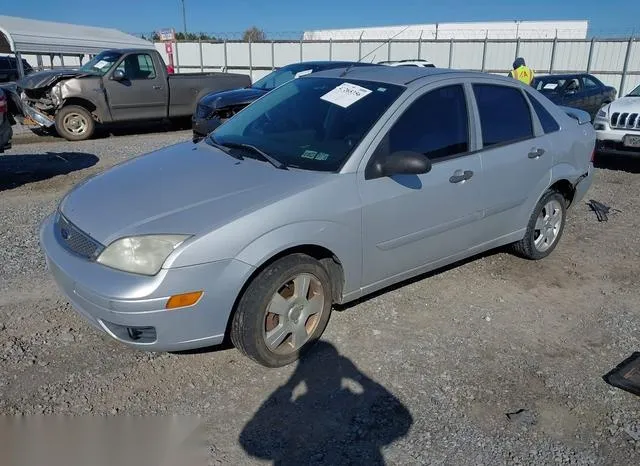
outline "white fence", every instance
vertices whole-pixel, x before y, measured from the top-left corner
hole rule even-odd
[[[619,90],[619,95],[629,92],[640,83],[640,39],[599,39],[587,40],[565,39],[535,40],[526,39],[516,40],[487,39],[483,40],[403,40],[381,41],[370,40],[312,41],[280,41],[260,42],[224,41],[178,42],[174,47],[174,61],[177,72],[191,72],[222,71],[247,73],[255,81],[277,67],[296,62],[312,60],[360,60],[368,62],[419,58],[431,61],[438,67],[483,71],[490,73],[507,74],[516,55],[522,56],[537,74],[575,72],[588,72]],[[164,44],[157,43],[156,48],[167,61]]]

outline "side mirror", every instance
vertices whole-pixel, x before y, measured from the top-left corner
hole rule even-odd
[[[370,168],[367,178],[373,178],[397,175],[402,174],[422,174],[427,173],[431,170],[432,166],[430,159],[423,154],[411,151],[399,151],[390,155],[383,157],[375,162]]]
[[[112,76],[114,80],[119,81],[121,81],[125,79],[125,75],[124,71],[118,69],[114,71],[113,76]]]

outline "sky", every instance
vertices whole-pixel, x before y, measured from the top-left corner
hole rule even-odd
[[[211,0],[185,0],[187,28],[190,32],[238,33],[254,25],[276,38],[279,33],[301,32],[305,30],[428,23],[519,20],[588,20],[593,34],[599,35],[640,33],[640,0],[563,0],[537,0],[533,2],[513,0],[469,0],[465,1],[445,0],[395,0],[391,1],[371,0],[248,0],[219,1]],[[178,31],[182,30],[182,0],[107,0],[70,2],[65,0],[0,0],[0,14],[60,22],[116,28],[129,33],[144,33],[173,26]]]

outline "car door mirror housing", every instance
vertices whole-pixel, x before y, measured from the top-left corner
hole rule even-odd
[[[428,173],[432,167],[431,161],[428,157],[421,153],[410,151],[399,151],[382,157],[371,165],[367,178],[372,178],[385,177],[403,174],[421,174]]]
[[[124,71],[120,70],[115,70],[113,73],[113,79],[117,81],[121,81],[125,79],[126,76],[125,75]]]

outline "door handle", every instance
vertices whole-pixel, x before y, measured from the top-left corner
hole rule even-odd
[[[153,85],[153,89],[158,90],[162,89],[162,86],[157,85]]]
[[[465,170],[463,173],[460,169],[453,173],[455,174],[448,179],[452,183],[458,183],[463,182],[468,180],[473,176],[474,172],[469,170]]]
[[[545,150],[541,148],[540,148],[532,150],[528,155],[528,158],[532,159],[536,159],[542,156],[545,152]]]

